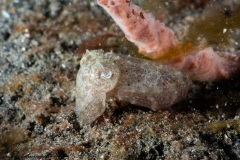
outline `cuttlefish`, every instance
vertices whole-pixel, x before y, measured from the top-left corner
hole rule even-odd
[[[88,124],[92,122],[97,118],[102,115],[106,108],[106,102],[110,99],[116,99],[140,106],[147,107],[155,111],[169,107],[176,103],[185,97],[188,91],[191,87],[192,82],[188,75],[171,67],[147,60],[110,52],[104,54],[103,50],[95,50],[89,51],[82,57],[80,64],[81,66],[78,72],[76,84],[76,113],[80,122]]]

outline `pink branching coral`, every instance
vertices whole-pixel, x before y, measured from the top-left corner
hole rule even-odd
[[[158,21],[156,21],[152,14],[148,13],[144,13],[137,5],[132,4],[130,0],[98,0],[98,4],[104,8],[108,12],[123,31],[127,39],[137,45],[141,53],[145,53],[149,56],[153,58],[157,57],[165,52],[176,44],[176,40],[173,32]]]
[[[152,14],[143,12],[138,6],[131,3],[131,0],[97,0],[98,4],[102,7],[108,12],[123,31],[127,39],[137,45],[140,53],[149,58],[157,60],[161,57],[168,53],[169,50],[175,47],[180,43],[174,36],[173,31],[162,24],[154,18]],[[234,74],[240,69],[238,58],[236,54],[228,53],[218,53],[214,51],[210,46],[209,48],[199,49],[188,51],[187,56],[182,57],[177,60],[171,60],[165,63],[177,69],[189,74],[192,79],[197,80],[203,81],[207,80],[208,81],[226,79],[230,78]]]

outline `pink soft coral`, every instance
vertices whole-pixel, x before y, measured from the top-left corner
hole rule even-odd
[[[125,35],[128,40],[134,43],[138,46],[140,52],[145,53],[149,56],[153,57],[158,57],[160,53],[164,54],[168,49],[176,45],[176,40],[173,32],[158,21],[156,21],[152,14],[148,13],[144,13],[137,5],[132,4],[130,0],[98,0],[98,4],[104,8],[108,12],[123,31]]]
[[[174,36],[173,31],[162,24],[153,17],[151,13],[146,13],[137,6],[131,3],[131,0],[97,0],[98,4],[104,8],[112,17],[115,21],[118,24],[125,34],[127,39],[137,45],[139,49],[139,52],[148,57],[153,59],[157,59],[162,56],[168,53],[168,51],[178,45],[179,43]],[[238,58],[234,54],[228,53],[216,53],[211,47],[200,50],[193,50],[188,54],[184,54],[188,56],[182,57],[180,60],[167,62],[165,63],[177,69],[189,74],[192,79],[197,80],[205,81],[206,80],[210,81],[214,80],[227,79],[229,78],[238,71],[240,67],[238,62]]]

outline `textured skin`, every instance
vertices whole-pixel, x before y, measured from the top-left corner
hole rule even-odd
[[[144,12],[137,6],[131,3],[131,0],[97,0],[98,4],[106,10],[123,31],[129,41],[133,42],[139,48],[139,52],[145,56],[153,59],[157,59],[160,57],[166,55],[167,51],[173,48],[179,44],[174,35],[173,31],[162,24],[158,21],[149,13]],[[229,79],[235,74],[239,72],[240,68],[239,58],[233,60],[232,57],[238,53],[223,53],[215,52],[211,47],[200,50],[195,50],[183,55],[189,55],[177,60],[166,63],[168,65],[188,74],[193,80],[206,81],[212,81],[225,79]]]
[[[80,122],[85,123],[90,123],[93,121],[103,113],[105,109],[105,103],[108,99],[113,98],[132,103],[140,106],[147,107],[155,111],[160,109],[167,108],[176,103],[186,96],[187,93],[190,88],[192,83],[188,76],[168,66],[142,59],[140,59],[124,55],[115,54],[110,52],[105,54],[100,50],[96,50],[94,51],[88,51],[81,60],[81,67],[78,73],[77,77],[76,100],[76,113]]]

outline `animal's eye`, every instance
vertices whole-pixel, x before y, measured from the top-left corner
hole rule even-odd
[[[104,71],[106,72],[102,72],[100,75],[101,78],[104,79],[110,79],[112,76],[112,71]]]

